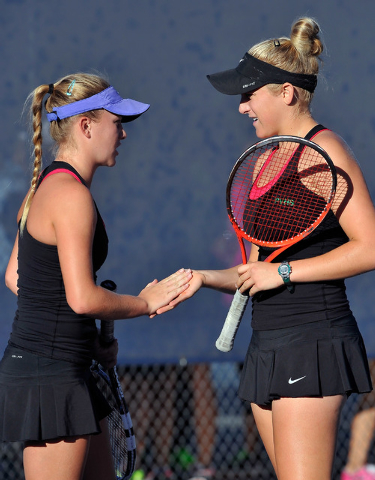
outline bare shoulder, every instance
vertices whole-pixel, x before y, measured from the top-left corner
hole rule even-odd
[[[47,204],[47,208],[53,213],[61,213],[61,211],[70,211],[85,208],[83,209],[93,210],[93,201],[90,190],[84,185],[71,175],[67,173],[58,173],[45,179],[40,186],[35,197],[35,201],[39,195],[40,201]]]
[[[45,243],[56,244],[57,231],[63,232],[67,235],[72,232],[76,232],[81,229],[92,231],[96,221],[96,211],[90,190],[84,185],[75,179],[72,175],[64,173],[61,173],[52,175],[44,180],[39,187],[33,199],[30,209],[27,222],[29,232],[37,239]]]
[[[344,169],[358,168],[358,163],[353,152],[349,146],[341,136],[330,130],[324,130],[314,137],[313,141],[323,148],[328,154],[332,160],[335,165]]]

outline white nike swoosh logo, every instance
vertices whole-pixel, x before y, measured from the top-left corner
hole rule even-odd
[[[289,384],[293,384],[305,378],[306,378],[306,374],[305,376],[292,380],[291,376],[288,381]]]

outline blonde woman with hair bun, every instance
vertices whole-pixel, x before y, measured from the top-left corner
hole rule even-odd
[[[63,78],[54,83],[40,85],[30,96],[33,129],[34,159],[31,187],[18,213],[19,230],[6,272],[6,285],[17,296],[18,306],[8,344],[0,364],[0,441],[21,441],[25,444],[23,461],[26,480],[116,480],[109,442],[106,419],[111,409],[97,387],[89,369],[94,358],[107,368],[117,365],[117,340],[107,348],[100,345],[95,320],[118,320],[146,315],[153,316],[163,305],[168,310],[170,301],[188,287],[191,271],[183,268],[162,281],[153,280],[136,296],[112,292],[96,284],[97,272],[107,257],[108,239],[104,224],[89,189],[98,167],[115,167],[119,147],[127,136],[122,124],[134,120],[148,110],[149,105],[121,96],[107,81],[96,75],[78,73]],[[42,169],[42,127],[43,105],[46,96],[45,106],[51,135],[56,144],[56,159],[49,165]]]
[[[251,406],[258,430],[279,480],[330,480],[332,475],[337,431],[342,406],[349,394],[369,392],[372,388],[365,347],[346,295],[345,279],[375,269],[375,211],[362,173],[350,149],[337,134],[318,123],[311,113],[310,106],[317,82],[323,45],[318,24],[313,18],[300,18],[292,25],[290,37],[274,37],[257,44],[248,50],[235,68],[208,75],[208,80],[220,93],[240,96],[239,112],[249,118],[258,138],[263,139],[278,135],[289,135],[311,139],[329,153],[338,173],[338,187],[343,194],[342,201],[335,201],[328,215],[311,236],[288,248],[269,263],[264,261],[273,249],[252,245],[248,263],[224,270],[194,270],[190,286],[171,305],[176,305],[193,295],[202,287],[233,293],[238,289],[252,298],[252,335],[241,376],[239,397]]]

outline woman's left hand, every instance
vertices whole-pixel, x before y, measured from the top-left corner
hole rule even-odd
[[[257,261],[255,262],[250,262],[245,265],[239,266],[238,271],[239,277],[236,283],[237,288],[243,293],[248,290],[251,297],[252,296],[261,291],[270,290],[283,286],[283,281],[278,272],[279,263],[270,263]]]
[[[99,335],[95,341],[94,348],[94,359],[98,361],[105,369],[109,369],[114,367],[117,363],[118,343],[117,339],[114,339],[109,345],[105,345],[100,342]]]

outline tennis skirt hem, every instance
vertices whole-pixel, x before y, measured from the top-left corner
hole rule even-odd
[[[266,331],[253,331],[251,340],[244,363],[238,394],[242,400],[260,405],[270,405],[272,401],[284,397],[296,398],[301,397],[319,397],[337,395],[349,395],[353,393],[365,393],[373,390],[364,343],[356,322],[352,314],[338,319],[315,322],[302,326]]]
[[[82,436],[100,433],[99,421],[104,418],[111,412],[111,408],[98,388],[89,368],[83,368],[72,363],[40,357],[17,348],[8,346],[0,365],[0,441],[4,442],[25,441],[44,441],[62,438]]]

